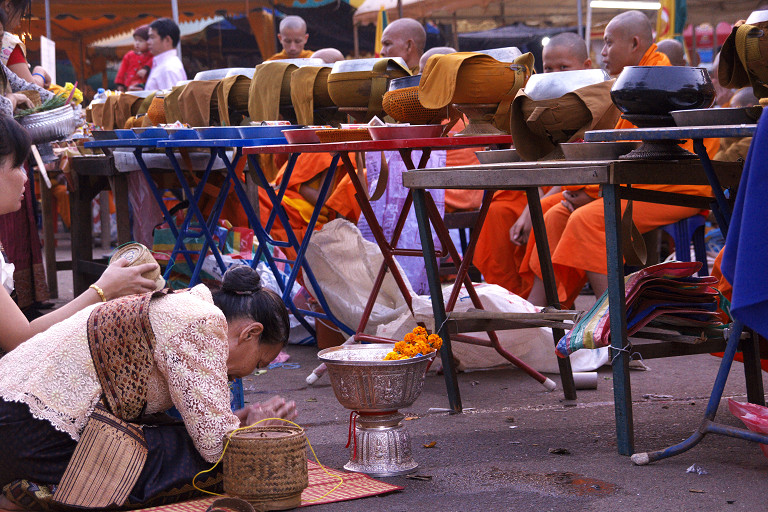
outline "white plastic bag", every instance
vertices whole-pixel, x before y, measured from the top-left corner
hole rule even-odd
[[[540,372],[547,373],[559,373],[551,329],[541,327],[513,330],[497,331],[501,345],[509,352]],[[475,289],[485,309],[489,311],[517,313],[533,313],[541,310],[520,297],[497,285],[485,284],[476,284]],[[511,364],[497,352],[493,348],[452,341],[452,352],[459,362],[459,369],[479,369]],[[592,371],[606,363],[608,359],[608,352],[606,348],[595,350],[580,350],[570,356],[573,372]],[[378,335],[395,339],[400,339],[416,325],[412,315],[408,314],[379,329]],[[428,296],[419,296],[413,299],[414,313],[430,316],[433,314],[431,301]],[[466,289],[462,287],[454,311],[465,311],[474,308]],[[487,332],[480,333],[466,333],[466,335],[488,340]],[[443,300],[447,302],[451,292],[451,286],[443,289]],[[440,359],[436,359],[433,368],[439,368]]]
[[[381,252],[376,244],[364,240],[358,228],[353,224],[343,219],[336,219],[326,224],[320,231],[313,233],[307,250],[306,257],[333,314],[346,325],[354,330],[358,326],[383,259]],[[389,271],[385,278],[368,321],[365,332],[369,334],[374,334],[379,325],[390,323],[405,313],[410,314],[406,302]],[[401,269],[409,293],[413,296],[413,290]],[[313,296],[317,296],[306,278],[305,285]]]

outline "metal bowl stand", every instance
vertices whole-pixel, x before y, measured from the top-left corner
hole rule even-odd
[[[493,118],[499,104],[454,104],[453,106],[466,116],[468,120],[467,126],[456,136],[498,135],[506,135],[507,133],[500,130],[493,124]]]
[[[350,461],[343,466],[347,471],[364,473],[376,477],[398,476],[413,472],[418,466],[412,456],[410,436],[402,422],[404,415],[395,410],[382,412],[359,412],[355,420],[355,437],[350,444]]]

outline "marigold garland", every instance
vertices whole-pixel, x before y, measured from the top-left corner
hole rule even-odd
[[[384,360],[400,360],[427,354],[440,349],[442,345],[442,339],[436,334],[428,334],[425,328],[421,326],[417,326],[412,332],[405,335],[403,341],[396,342],[392,351],[385,356]]]

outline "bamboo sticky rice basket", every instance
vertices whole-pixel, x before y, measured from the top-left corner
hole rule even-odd
[[[303,429],[291,426],[275,426],[261,427],[257,426],[242,430],[236,431],[228,436],[230,441],[223,458],[224,490],[226,494],[239,497],[251,503],[256,511],[283,510],[298,507],[301,503],[301,493],[308,485],[308,471],[306,453],[307,440]]]

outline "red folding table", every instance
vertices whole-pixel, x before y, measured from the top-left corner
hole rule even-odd
[[[398,151],[408,171],[424,168],[433,150],[494,146],[509,146],[513,142],[510,135],[489,135],[485,136],[449,137],[310,144],[293,144],[247,147],[242,151],[246,155],[288,153],[318,153],[325,152],[339,155],[355,189],[355,196],[384,258],[355,335],[355,341],[376,342],[393,342],[391,340],[365,334],[364,331],[387,271],[391,273],[409,308],[413,311],[411,296],[394,258],[400,256],[423,257],[422,248],[398,248],[399,238],[412,205],[412,193],[409,189],[391,239],[387,240],[370,204],[366,184],[360,182],[348,153],[365,152]],[[427,195],[427,214],[443,247],[439,257],[449,254],[458,267],[455,289],[446,307],[446,311],[452,311],[463,283],[476,309],[484,309],[467,273],[469,264],[462,264],[462,259],[452,241],[442,218],[431,196]],[[454,363],[449,342],[443,345],[441,355],[450,402],[453,409],[461,410]],[[489,331],[490,345],[498,353],[549,389],[554,389],[554,382],[521,361],[502,347],[495,332]],[[467,336],[453,337],[458,341],[488,346],[489,342]],[[475,246],[476,236],[465,252],[465,257],[469,262]],[[479,215],[482,220],[487,213],[490,201],[484,201]],[[414,165],[412,153],[416,150],[422,151],[418,166]],[[328,173],[334,175],[338,159],[334,159]],[[290,158],[289,165],[295,165],[296,159]],[[308,230],[305,237],[310,237],[312,233]],[[274,208],[283,208],[278,203]],[[321,203],[314,208],[322,208]],[[301,246],[306,245],[306,238]]]

